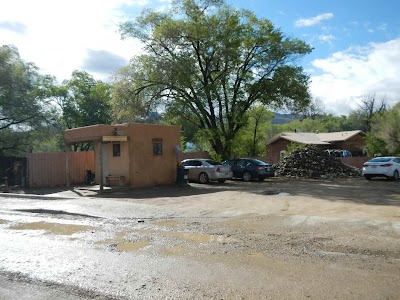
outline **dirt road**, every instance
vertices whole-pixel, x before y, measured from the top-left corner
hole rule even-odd
[[[45,299],[44,294],[60,293],[60,299],[318,299],[400,299],[400,183],[383,180],[365,181],[361,179],[315,180],[302,180],[273,178],[262,182],[249,182],[235,181],[218,184],[203,185],[193,184],[189,187],[165,187],[98,195],[88,192],[84,198],[85,189],[59,192],[49,196],[32,196],[0,195],[0,299],[14,299],[13,292],[21,287],[20,299]]]

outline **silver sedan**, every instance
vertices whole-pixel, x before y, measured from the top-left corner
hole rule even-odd
[[[184,168],[189,170],[188,177],[188,181],[197,181],[204,184],[210,181],[217,181],[221,183],[225,182],[225,180],[232,178],[233,174],[230,166],[226,166],[222,164],[211,159],[188,159],[181,161]]]

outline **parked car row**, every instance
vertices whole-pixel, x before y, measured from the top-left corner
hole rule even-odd
[[[244,181],[259,180],[261,181],[269,177],[273,177],[274,173],[273,166],[260,160],[249,158],[239,158],[225,161],[221,163],[211,159],[202,159],[187,159],[182,161],[182,166],[188,170],[188,181],[196,181],[204,184],[210,181],[217,181],[221,183],[233,178],[243,179]],[[400,179],[400,157],[376,157],[363,164],[362,173],[365,179],[369,180],[374,177],[385,177],[389,179],[396,180]]]
[[[221,163],[211,159],[187,159],[182,161],[182,166],[188,170],[188,181],[196,181],[202,183],[207,183],[210,181],[217,181],[222,183],[229,179],[235,178],[239,178],[245,181],[250,181],[254,179],[260,180],[264,180],[265,178],[274,176],[274,173],[272,165],[256,159],[246,158],[239,158],[237,159],[228,160]]]

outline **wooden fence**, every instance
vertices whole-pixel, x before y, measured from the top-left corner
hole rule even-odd
[[[66,152],[53,152],[51,153],[29,153],[28,155],[27,182],[29,183],[29,187],[52,187],[66,185],[67,180],[66,173]],[[70,183],[83,183],[87,168],[88,169],[95,170],[94,152],[70,152],[69,166],[70,178]]]
[[[358,168],[362,168],[364,163],[372,158],[373,157],[339,157],[338,159],[342,161],[344,164]]]

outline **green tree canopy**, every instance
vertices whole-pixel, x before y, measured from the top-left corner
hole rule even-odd
[[[396,155],[400,155],[400,101],[392,108],[387,112],[386,119],[382,122],[381,131],[382,135],[387,142],[387,147],[391,153]]]
[[[232,153],[235,156],[242,156],[253,157],[260,156],[264,155],[266,151],[267,127],[269,126],[269,122],[273,119],[273,114],[267,110],[264,106],[254,106],[246,113],[247,117],[247,121],[246,125],[242,128],[236,136],[233,145]]]
[[[367,133],[371,131],[374,118],[385,113],[387,110],[387,105],[385,99],[378,100],[374,94],[369,94],[361,96],[359,108],[351,112],[348,118],[353,127]]]
[[[359,129],[352,126],[349,122],[347,117],[343,115],[341,116],[334,116],[330,114],[324,114],[313,117],[315,118],[295,119],[288,123],[280,125],[281,132],[295,132],[293,131],[302,132],[330,132],[343,131],[354,130]]]
[[[74,70],[70,79],[64,81],[60,86],[53,86],[49,92],[54,103],[59,107],[60,113],[59,124],[60,122],[61,136],[63,130],[68,129],[98,124],[108,124],[112,123],[111,92],[111,86],[99,80],[95,80],[92,75],[84,71]],[[79,143],[74,146],[74,150],[88,150],[91,145]]]
[[[64,81],[62,87],[59,88],[59,105],[62,109],[63,119],[67,128],[73,128],[99,124],[110,124],[112,120],[111,102],[111,87],[110,85],[99,80],[95,80],[92,75],[84,71],[79,71],[75,70],[72,74],[71,79]]]
[[[43,76],[38,73],[38,68],[32,63],[26,62],[20,58],[17,48],[5,45],[0,47],[0,154],[17,155],[26,151],[26,147],[32,143],[32,132],[36,129],[38,129],[53,119],[51,108],[47,102],[47,93],[48,89],[53,83],[53,78],[49,76]]]
[[[400,102],[393,107],[378,114],[375,114],[374,118],[371,121],[371,131],[367,135],[366,140],[366,147],[370,155],[374,154],[379,153],[383,155],[400,155]]]
[[[136,20],[127,22],[120,26],[122,36],[137,38],[144,44],[145,54],[133,58],[130,65],[116,79],[116,84],[121,87],[121,92],[115,104],[115,110],[120,113],[119,117],[128,120],[134,118],[129,113],[142,111],[161,104],[167,110],[171,108],[195,125],[206,135],[214,151],[224,157],[230,156],[233,138],[246,123],[246,113],[254,104],[261,103],[270,107],[285,107],[291,110],[298,110],[309,103],[308,76],[294,62],[311,51],[311,47],[301,40],[287,37],[268,20],[258,18],[250,11],[233,9],[220,0],[181,0],[176,2],[168,12],[157,12],[146,10]]]

